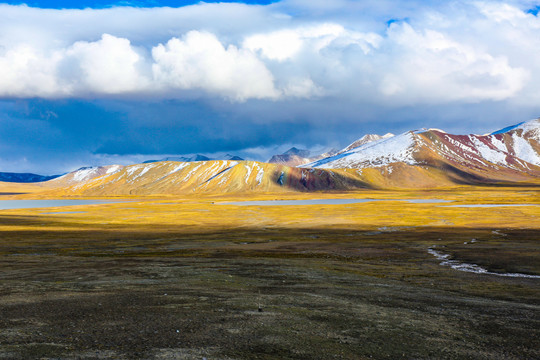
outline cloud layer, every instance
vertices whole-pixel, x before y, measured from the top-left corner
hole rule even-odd
[[[247,5],[239,3],[200,4],[178,8],[146,8],[120,7],[103,9],[59,10],[0,5],[0,171],[23,171],[53,174],[83,166],[134,162],[173,155],[199,153],[230,153],[261,161],[292,146],[325,150],[331,147],[343,147],[367,133],[400,132],[423,127],[438,127],[454,133],[483,133],[540,116],[540,21],[538,15],[540,0],[377,0],[283,0],[267,5]]]
[[[174,99],[216,97],[236,102],[258,99],[276,101],[303,98],[339,97],[379,104],[407,105],[458,102],[468,103],[514,99],[532,104],[540,99],[540,48],[540,18],[526,9],[536,6],[536,2],[455,1],[421,7],[413,2],[380,1],[377,6],[351,0],[319,1],[289,0],[265,6],[254,6],[239,4],[200,4],[176,9],[168,8],[145,9],[124,7],[95,10],[48,10],[18,6],[0,5],[0,98],[105,98],[109,97]]]

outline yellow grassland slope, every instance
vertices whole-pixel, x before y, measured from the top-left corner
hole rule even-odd
[[[480,174],[473,174],[456,171],[446,171],[430,164],[413,166],[402,163],[395,163],[384,166],[362,169],[312,169],[289,167],[284,165],[246,161],[218,161],[180,162],[166,161],[146,164],[138,164],[124,167],[79,181],[57,179],[46,182],[33,184],[0,183],[0,192],[6,195],[26,193],[33,197],[84,196],[176,195],[205,194],[279,193],[292,192],[339,192],[366,189],[429,189],[455,187],[465,184],[477,184],[488,183],[501,185],[505,183],[486,179]],[[539,178],[531,177],[518,178],[527,182],[512,182],[516,185],[528,184],[533,186],[540,184]]]
[[[397,163],[384,167],[360,170],[354,169],[306,169],[290,167],[284,165],[245,161],[204,161],[187,163],[177,162],[160,162],[127,166],[116,172],[101,176],[72,186],[58,188],[50,192],[60,195],[104,196],[127,195],[214,193],[271,192],[277,193],[291,191],[299,192],[342,191],[371,188],[429,188],[456,185],[440,170]]]

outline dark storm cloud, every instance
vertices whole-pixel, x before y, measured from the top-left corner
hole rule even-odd
[[[81,166],[136,162],[155,158],[155,154],[232,153],[262,161],[266,160],[284,144],[324,150],[331,147],[343,147],[367,133],[397,133],[423,127],[435,127],[456,133],[484,133],[534,117],[535,108],[522,108],[518,111],[507,103],[492,103],[489,111],[481,104],[381,108],[368,104],[310,101],[283,103],[257,101],[238,104],[222,101],[208,101],[189,102],[174,100],[163,102],[139,102],[114,100],[86,102],[71,100],[59,101],[33,100],[19,100],[0,102],[0,164],[5,171],[28,171],[54,173],[72,170]]]

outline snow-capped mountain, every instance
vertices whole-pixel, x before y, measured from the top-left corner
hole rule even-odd
[[[40,184],[51,195],[81,195],[86,196],[170,194],[188,194],[204,192],[220,193],[253,191],[262,192],[352,190],[362,188],[431,188],[470,184],[507,183],[515,182],[540,183],[540,120],[532,120],[485,135],[453,135],[437,129],[410,131],[394,136],[365,136],[339,152],[298,167],[282,164],[235,160],[180,161],[162,161],[124,166],[118,165],[84,168]],[[310,154],[305,151],[293,148],[285,154],[303,159]],[[350,147],[362,142],[360,146]]]
[[[416,147],[416,141],[414,132],[408,132],[403,134],[383,139],[382,137],[378,140],[371,141],[357,147],[347,150],[350,146],[341,151],[336,155],[322,159],[306,165],[302,167],[323,168],[355,168],[359,169],[369,167],[386,165],[397,162],[403,162],[412,165],[416,164],[415,159],[411,156]]]
[[[67,186],[75,184],[79,184],[100,176],[113,173],[125,167],[121,165],[109,165],[107,166],[87,167],[83,167],[79,169],[54,179],[47,182],[48,185],[57,186]]]
[[[540,166],[540,119],[530,121],[521,123],[495,132],[490,135],[491,143],[499,150],[508,153],[516,157],[532,164]]]
[[[354,148],[346,149],[334,156],[307,164],[301,167],[330,169],[343,168],[351,168],[358,169],[386,167],[390,173],[394,164],[401,164],[438,169],[448,172],[457,174],[461,177],[467,177],[479,179],[517,180],[531,176],[540,176],[540,120],[532,120],[486,135],[453,135],[437,129],[411,131],[395,136],[379,139]]]
[[[226,160],[239,161],[243,161],[244,159],[238,156],[229,154],[226,154],[225,156],[215,159],[216,160]]]
[[[323,154],[312,156],[311,151],[303,149],[298,149],[295,147],[293,147],[284,153],[279,155],[275,155],[271,157],[268,161],[268,163],[282,164],[288,166],[297,166],[305,164],[334,155],[338,152],[334,148],[328,151]]]
[[[166,161],[186,162],[203,161],[207,161],[211,159],[201,154],[194,154],[196,155],[188,156],[182,156],[168,157],[157,160],[149,160],[142,162],[145,163],[150,163]]]
[[[190,156],[182,156],[168,157],[157,160],[147,160],[142,163],[149,163],[166,161],[187,162],[207,161],[214,160],[234,160],[239,161],[243,160],[241,157],[229,154],[227,154],[222,157],[215,159],[210,158],[204,155],[198,154]]]
[[[308,163],[313,161],[309,159],[310,154],[310,150],[301,149],[295,148],[297,147],[293,147],[288,150],[282,154],[277,155],[273,155],[267,162],[270,163],[281,164],[291,166],[296,166]]]
[[[390,133],[388,133],[384,135],[383,136],[375,134],[367,134],[352,143],[342,150],[337,152],[336,155],[350,150],[366,144],[369,143],[380,140],[389,138],[394,136],[394,134]]]

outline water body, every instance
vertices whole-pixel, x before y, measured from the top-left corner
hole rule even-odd
[[[277,200],[255,201],[241,201],[237,202],[215,203],[219,205],[255,206],[281,206],[304,205],[341,205],[361,203],[371,202],[392,201],[402,201],[412,203],[441,203],[452,202],[448,200],[438,199],[311,199],[307,200]]]
[[[73,214],[84,213],[88,213],[85,211],[60,211],[58,212],[43,212],[40,214]]]
[[[468,204],[470,205],[465,204],[463,205],[446,205],[443,207],[450,207],[471,208],[480,208],[499,207],[513,207],[534,206],[540,206],[539,204]]]
[[[463,263],[456,260],[451,260],[449,255],[436,250],[432,247],[428,249],[428,253],[434,256],[441,261],[439,265],[445,266],[449,266],[453,269],[459,271],[481,274],[493,275],[503,277],[510,277],[529,278],[540,279],[540,276],[536,275],[532,275],[519,273],[500,273],[492,272],[476,264]]]
[[[21,209],[43,208],[58,207],[66,206],[87,205],[91,205],[109,203],[120,202],[115,200],[70,200],[65,199],[63,200],[0,200],[0,210]]]

